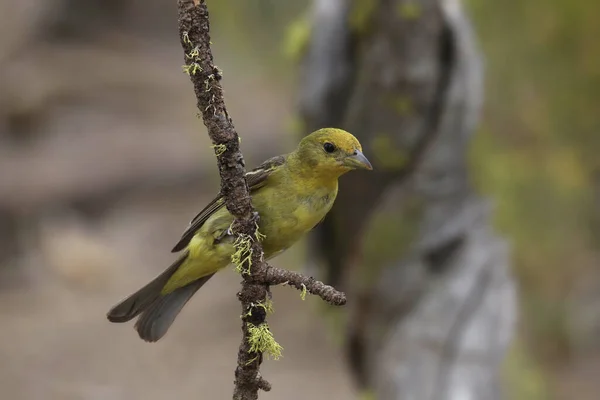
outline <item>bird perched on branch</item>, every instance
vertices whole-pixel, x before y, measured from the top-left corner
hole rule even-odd
[[[269,259],[290,247],[322,220],[332,207],[338,191],[338,178],[345,173],[355,169],[371,170],[372,166],[362,152],[361,144],[352,134],[339,129],[325,128],[316,131],[303,138],[297,148],[289,154],[272,158],[246,174],[253,205],[260,215],[258,230],[261,235],[265,258]],[[230,229],[234,219],[225,206],[224,198],[220,194],[193,219],[172,251],[182,253],[172,265],[148,284],[112,308],[106,315],[111,322],[126,322],[140,315],[135,327],[141,339],[153,343],[163,337],[185,304],[216,272],[230,264],[236,249],[234,244],[235,238]]]

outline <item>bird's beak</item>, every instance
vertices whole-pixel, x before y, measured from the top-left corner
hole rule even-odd
[[[350,168],[355,169],[361,169],[372,170],[373,168],[371,164],[361,151],[355,150],[353,154],[348,156],[344,160],[344,165]]]

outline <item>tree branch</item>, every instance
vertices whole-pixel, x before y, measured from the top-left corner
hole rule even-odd
[[[244,269],[251,272],[242,274],[244,278],[238,297],[242,304],[242,328],[243,336],[238,353],[238,363],[235,373],[234,400],[258,400],[258,390],[270,391],[271,385],[260,376],[259,369],[263,358],[261,349],[251,343],[251,329],[268,328],[266,324],[267,305],[270,285],[285,283],[307,292],[318,295],[324,300],[334,305],[343,305],[346,301],[345,295],[322,283],[300,274],[269,266],[264,260],[263,249],[257,234],[259,215],[253,208],[245,176],[245,167],[244,160],[239,148],[239,138],[226,109],[221,85],[222,73],[214,64],[210,46],[209,19],[208,10],[204,0],[178,0],[180,41],[185,53],[185,62],[184,71],[190,76],[197,100],[197,105],[214,147],[221,179],[221,193],[225,199],[225,205],[235,219],[231,229],[239,238],[243,238],[248,245],[244,250],[245,255],[239,258],[247,261]]]
[[[299,290],[305,291],[311,294],[316,295],[326,302],[332,305],[340,306],[346,304],[346,297],[344,293],[338,291],[334,288],[314,279],[313,277],[308,277],[301,274],[283,269],[270,266],[267,266],[266,272],[263,278],[269,285],[286,284],[292,286]]]

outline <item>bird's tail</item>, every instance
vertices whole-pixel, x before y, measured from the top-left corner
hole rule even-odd
[[[146,285],[116,305],[106,314],[109,321],[117,323],[127,322],[140,315],[135,327],[142,339],[149,342],[154,342],[163,337],[183,307],[195,293],[211,278],[213,274],[201,278],[166,295],[160,293],[175,271],[181,266],[188,256],[187,251],[162,273]]]
[[[177,316],[185,305],[191,298],[214,274],[214,273],[197,280],[166,295],[161,296],[157,299],[144,310],[137,321],[135,327],[140,337],[147,342],[155,342],[164,336]]]

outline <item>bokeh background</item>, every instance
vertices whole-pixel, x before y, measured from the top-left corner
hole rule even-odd
[[[240,279],[232,269],[218,275],[189,303],[165,339],[153,346],[140,341],[130,325],[110,325],[103,316],[112,305],[162,270],[171,261],[170,249],[191,217],[217,192],[219,185],[214,155],[201,121],[197,119],[191,82],[182,72],[183,57],[178,38],[175,0],[0,0],[0,349],[0,398],[17,400],[230,398],[240,333],[239,306],[235,295]],[[597,399],[600,387],[600,295],[599,244],[600,230],[600,49],[598,45],[600,4],[585,0],[469,1],[464,6],[472,21],[484,63],[485,100],[476,129],[458,153],[468,168],[472,191],[492,201],[491,225],[506,245],[507,262],[498,261],[496,270],[508,268],[504,278],[518,293],[517,313],[505,305],[514,298],[498,296],[486,301],[492,311],[507,310],[509,346],[502,346],[492,365],[475,367],[490,372],[499,391],[476,399]],[[249,167],[273,155],[288,151],[315,121],[306,102],[326,113],[332,107],[300,94],[319,78],[302,62],[316,45],[310,23],[320,16],[311,1],[240,0],[209,1],[216,63],[223,71],[227,105],[242,139],[242,148]],[[322,260],[325,247],[344,251],[340,230],[321,228],[311,241],[300,243],[273,263],[336,281],[359,299],[346,312],[334,311],[287,288],[274,288],[275,312],[269,323],[285,354],[281,360],[264,362],[263,373],[275,388],[260,398],[307,399],[406,398],[380,386],[372,372],[402,364],[377,365],[376,350],[363,344],[363,356],[355,347],[363,325],[374,326],[357,309],[377,313],[364,286],[371,279],[359,271],[343,278]],[[360,261],[350,260],[349,264],[389,263],[374,256],[409,240],[416,227],[414,219],[401,217],[376,205],[393,225],[373,242],[371,228],[356,228],[365,244]],[[362,48],[351,57],[364,57],[385,25],[366,24],[392,1],[361,0],[349,5],[348,28]],[[399,15],[417,25],[436,1],[432,0],[399,1]],[[380,138],[372,142],[367,155],[386,169],[404,155],[386,152],[391,145]],[[423,293],[433,293],[447,278],[430,275]],[[408,301],[394,317],[419,315],[418,307]],[[393,105],[401,115],[413,107],[402,98]],[[336,7],[344,1],[317,0],[316,5]],[[450,389],[436,398],[464,399]],[[352,115],[377,112],[356,104]],[[348,117],[338,125],[357,125]],[[428,299],[422,294],[412,299],[422,303]],[[408,216],[418,213],[411,202]]]

